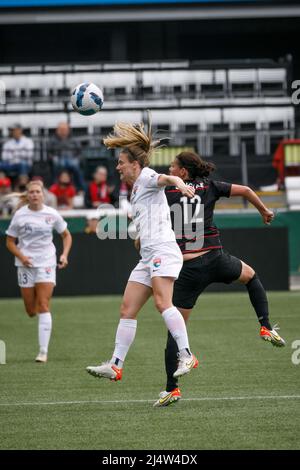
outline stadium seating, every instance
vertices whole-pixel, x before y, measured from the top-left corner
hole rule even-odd
[[[287,68],[272,63],[268,68],[254,65],[250,68],[246,68],[243,64],[238,67],[230,67],[230,63],[225,64],[227,67],[211,68],[186,62],[172,62],[170,63],[104,64],[76,65],[59,65],[1,67],[0,74],[6,85],[7,95],[7,103],[14,102],[16,98],[22,95],[26,99],[33,99],[38,102],[45,96],[51,97],[52,101],[64,97],[68,99],[69,91],[79,83],[87,81],[95,82],[104,89],[106,96],[113,100],[123,96],[123,99],[131,99],[145,97],[153,100],[177,97],[186,98],[226,97],[287,96],[288,75]]]
[[[215,157],[220,163],[223,158],[240,156],[241,141],[246,142],[248,155],[264,156],[271,155],[281,138],[294,138],[294,108],[288,93],[289,67],[269,60],[261,61],[236,61],[209,63],[183,61],[132,63],[78,64],[0,67],[0,79],[6,86],[6,103],[0,106],[0,124],[2,141],[7,138],[10,125],[19,121],[23,127],[36,141],[40,159],[46,160],[45,143],[60,121],[68,121],[73,129],[73,135],[86,146],[95,147],[117,120],[138,122],[145,118],[145,109],[151,109],[155,130],[160,130],[171,138],[171,146],[190,146],[207,158]],[[101,113],[85,118],[73,111],[70,102],[70,93],[74,86],[85,81],[94,82],[104,89],[105,105]]]
[[[300,177],[292,176],[290,177],[286,177],[285,180],[286,195],[287,201],[288,206],[290,210],[300,210]]]

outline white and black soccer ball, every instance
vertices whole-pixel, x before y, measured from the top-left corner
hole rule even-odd
[[[85,82],[78,85],[73,91],[71,97],[71,102],[74,110],[83,115],[87,116],[92,115],[98,112],[102,109],[104,100],[102,90],[94,84]]]

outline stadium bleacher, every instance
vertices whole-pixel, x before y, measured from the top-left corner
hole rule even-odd
[[[250,183],[254,186],[271,184],[276,179],[271,164],[272,154],[281,138],[294,138],[295,126],[295,110],[288,93],[290,63],[276,62],[270,60],[209,62],[193,61],[148,62],[142,63],[49,64],[29,66],[0,66],[0,78],[5,85],[6,101],[0,108],[0,127],[2,131],[1,142],[7,138],[10,126],[17,120],[36,143],[36,161],[47,161],[46,142],[60,121],[68,121],[73,131],[73,137],[79,140],[84,147],[97,147],[100,138],[104,136],[118,119],[137,122],[143,120],[145,109],[151,109],[155,129],[171,137],[170,146],[187,146],[193,148],[206,158],[214,159],[222,175],[228,177],[228,167],[235,168],[231,176],[240,180],[240,158],[241,142],[246,142],[250,174],[252,165],[257,166],[257,158],[261,157],[259,164],[263,170],[256,184],[255,179],[250,178]],[[74,86],[85,81],[94,82],[104,89],[105,105],[101,112],[87,119],[73,111],[70,102],[70,93]]]

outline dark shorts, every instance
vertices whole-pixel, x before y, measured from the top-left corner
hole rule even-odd
[[[173,303],[176,307],[190,309],[194,306],[199,296],[207,286],[213,283],[218,282],[229,284],[236,280],[240,277],[242,269],[242,261],[223,250],[219,249],[213,250],[206,254],[184,262],[179,277],[174,284]]]

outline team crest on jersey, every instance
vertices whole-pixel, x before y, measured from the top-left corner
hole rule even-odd
[[[45,219],[46,224],[50,225],[54,220],[55,219],[51,216],[47,216]]]
[[[135,195],[138,189],[138,186],[136,185],[134,186],[132,191],[133,195]]]
[[[160,267],[161,263],[161,258],[155,258],[153,261],[153,266],[156,268]]]

